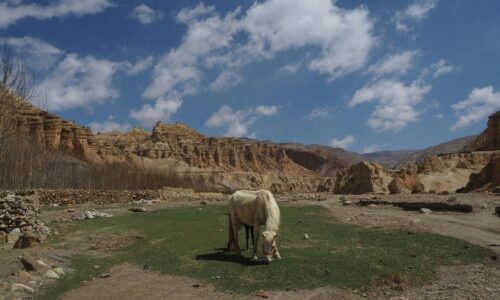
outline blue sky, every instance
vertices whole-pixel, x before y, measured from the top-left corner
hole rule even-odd
[[[164,122],[180,121],[209,136],[242,136],[265,140],[331,145],[358,152],[423,148],[455,138],[478,133],[484,129],[488,115],[500,109],[500,2],[455,0],[371,1],[324,0],[210,1],[173,0],[169,1],[66,0],[48,1],[9,0],[0,2],[0,38],[25,60],[36,80],[35,104],[96,131],[127,130],[139,125],[149,130],[158,119]]]

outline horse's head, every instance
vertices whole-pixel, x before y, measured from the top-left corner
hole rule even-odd
[[[270,262],[275,255],[276,251],[276,243],[277,233],[273,231],[265,231],[262,233],[264,240],[263,238],[263,242],[262,251],[266,260]]]

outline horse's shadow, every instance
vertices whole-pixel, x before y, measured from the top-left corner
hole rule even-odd
[[[237,255],[231,252],[227,252],[227,248],[217,248],[215,253],[210,253],[198,255],[196,256],[196,260],[217,261],[234,263],[239,264],[246,266],[250,266],[268,264],[265,262],[252,260],[250,257],[245,257]]]

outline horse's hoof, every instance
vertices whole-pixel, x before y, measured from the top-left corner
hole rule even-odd
[[[256,256],[255,254],[252,258],[252,260],[258,260],[257,254]]]

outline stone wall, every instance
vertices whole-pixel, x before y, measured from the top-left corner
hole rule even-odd
[[[140,190],[136,191],[116,190],[74,190],[70,189],[54,190],[36,190],[39,200],[42,205],[47,205],[54,204],[63,205],[90,204],[95,205],[124,204],[131,203],[135,201],[146,200],[176,201],[185,200],[201,199],[206,194],[193,192],[193,189],[173,188],[167,188],[160,190]]]
[[[24,194],[2,193],[0,196],[0,230],[8,233],[17,228],[19,233],[25,231],[38,231],[40,225],[37,219],[40,209],[38,197],[32,193]]]

